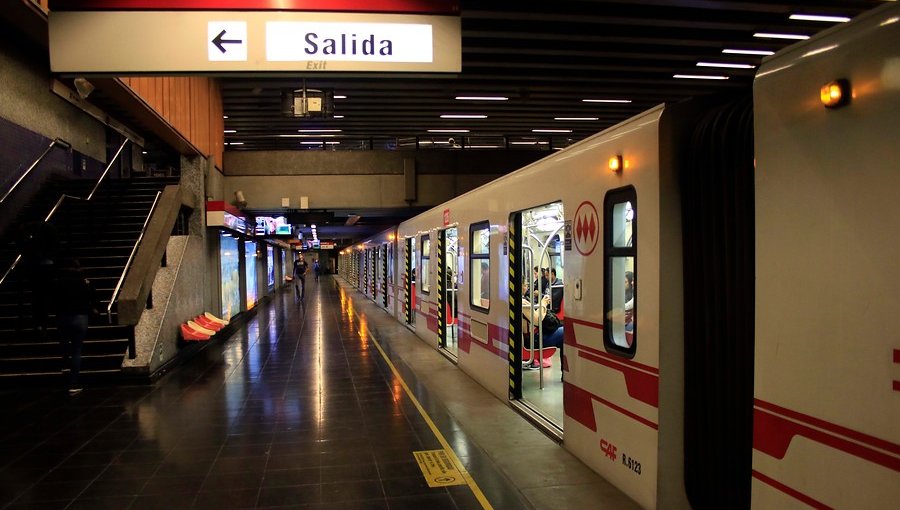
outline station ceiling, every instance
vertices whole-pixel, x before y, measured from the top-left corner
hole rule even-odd
[[[791,19],[791,14],[851,17],[884,3],[880,1],[813,1],[809,2],[683,0],[551,1],[461,0],[462,72],[455,74],[300,74],[288,77],[243,77],[222,79],[227,150],[367,149],[456,148],[557,149],[596,133],[655,105],[713,93],[748,89],[763,55],[729,51],[774,52],[797,40],[759,36],[764,33],[809,36],[839,23]],[[303,88],[333,91],[335,118],[293,118],[281,114],[282,91]],[[486,118],[448,119],[441,115],[482,115]],[[506,97],[502,100],[456,99],[472,97]],[[460,130],[455,133],[437,133],[432,130]]]

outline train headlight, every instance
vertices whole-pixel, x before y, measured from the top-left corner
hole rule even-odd
[[[845,105],[849,103],[851,95],[850,86],[848,81],[844,79],[838,79],[823,85],[820,90],[820,99],[823,105],[827,108],[837,108]]]
[[[615,173],[621,173],[624,167],[622,155],[615,155],[609,159],[608,166],[611,171]]]

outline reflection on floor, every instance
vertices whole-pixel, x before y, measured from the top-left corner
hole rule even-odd
[[[543,390],[540,386],[541,376],[541,370],[523,370],[523,379],[522,383],[523,399],[547,418],[562,429],[564,413],[563,404],[563,384],[561,378],[561,369],[560,354],[558,350],[550,359],[553,366],[543,369]]]
[[[296,303],[289,288],[258,308],[257,314],[227,341],[209,345],[198,357],[151,386],[87,387],[78,397],[69,397],[63,389],[0,391],[5,416],[0,425],[0,507],[4,509],[188,509],[192,508],[439,509],[455,510],[483,508],[468,485],[429,488],[412,452],[442,447],[369,339],[365,316],[342,306],[344,291],[325,276],[318,283],[309,281],[304,304]],[[484,480],[486,497],[518,509],[525,506],[521,493],[513,487],[478,446],[470,442],[445,410],[428,401],[426,392],[419,398],[428,406],[431,419],[452,434],[454,445],[464,446],[473,478]]]

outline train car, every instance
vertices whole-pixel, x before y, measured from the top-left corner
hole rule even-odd
[[[763,62],[754,84],[756,155],[756,281],[753,473],[753,505],[759,508],[884,508],[900,506],[900,320],[900,236],[900,193],[900,11],[895,4],[858,17],[851,23],[794,46]],[[812,92],[822,88],[823,102]]]
[[[756,76],[753,93],[662,105],[406,221],[354,253],[395,242],[396,317],[484,386],[562,442],[565,447],[645,508],[884,508],[900,502],[900,442],[898,314],[900,295],[898,190],[900,86],[900,7],[889,4],[766,59]]]

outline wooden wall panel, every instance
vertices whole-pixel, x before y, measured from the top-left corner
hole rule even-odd
[[[205,155],[213,158],[215,166],[222,170],[224,142],[224,125],[221,93],[218,82],[214,78],[200,77],[124,77],[120,80],[129,87],[186,139]]]

